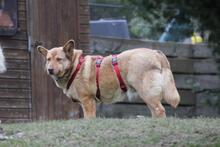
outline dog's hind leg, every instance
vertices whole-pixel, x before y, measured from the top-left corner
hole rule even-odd
[[[155,71],[150,71],[143,74],[142,78],[140,78],[135,82],[133,87],[135,88],[139,95],[142,99],[148,106],[151,112],[153,118],[154,117],[166,117],[165,109],[164,108],[161,103],[162,97],[162,86],[163,82],[161,73],[157,70],[153,70]]]
[[[162,105],[161,102],[157,102],[159,103],[154,103],[156,104],[152,103],[147,104],[149,109],[150,109],[152,117],[165,118],[166,116],[165,109]]]

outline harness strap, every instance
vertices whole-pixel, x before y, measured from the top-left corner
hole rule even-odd
[[[119,67],[118,66],[117,55],[112,55],[112,64],[114,68],[114,70],[116,74],[120,84],[120,87],[123,92],[127,92],[127,88],[121,76]]]
[[[82,64],[84,61],[84,60],[83,56],[80,56],[79,63],[78,63],[76,68],[74,72],[68,82],[66,87],[67,91],[70,87],[70,86],[74,80],[77,74],[80,69]]]
[[[96,58],[96,83],[97,87],[96,96],[100,101],[100,94],[99,81],[99,75],[100,67],[103,59],[104,58],[100,56]]]

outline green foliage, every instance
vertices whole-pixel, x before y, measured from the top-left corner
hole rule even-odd
[[[142,17],[135,17],[131,19],[129,23],[130,33],[132,38],[146,38],[154,40],[158,40],[160,36],[164,30],[166,20],[162,17],[157,17],[159,18],[155,20],[150,23]],[[151,15],[149,15],[149,17],[154,17]]]
[[[220,29],[217,28],[220,26],[220,1],[216,0],[206,0],[200,1],[196,0],[188,1],[161,0],[160,0],[90,0],[90,2],[94,3],[115,4],[120,4],[127,8],[126,9],[122,9],[114,13],[120,16],[123,15],[128,21],[130,25],[131,34],[136,37],[152,37],[152,33],[156,33],[156,35],[162,33],[164,27],[171,19],[175,17],[178,11],[183,12],[186,16],[187,19],[181,19],[177,21],[183,22],[190,21],[194,24],[194,28],[198,31],[206,31],[209,35],[208,40],[212,47],[216,48],[215,52],[220,54]],[[107,13],[110,15],[114,11],[116,11],[112,9],[109,11],[106,9],[100,13]],[[146,29],[143,27],[144,25],[150,28]],[[158,38],[157,36],[152,39]]]
[[[130,35],[132,38],[143,38],[147,39],[158,40],[160,35],[162,34],[167,23],[167,21],[163,16],[160,11],[156,10],[152,10],[151,13],[147,11],[141,11],[144,10],[143,8],[130,3],[129,1],[125,0],[91,0],[89,1],[93,4],[90,5],[91,9],[91,12],[90,12],[92,20],[96,20],[102,18],[124,19],[126,19],[128,23]]]
[[[138,15],[143,17],[146,20],[152,20],[146,13],[154,15],[154,19],[158,18],[158,13],[156,12],[160,12],[162,13],[164,18],[168,20],[174,17],[175,17],[177,10],[184,12],[186,16],[192,20],[193,20],[197,21],[197,25],[196,27],[201,31],[207,31],[209,32],[209,36],[208,40],[210,44],[216,48],[215,52],[219,53],[220,55],[220,29],[217,28],[220,26],[220,1],[216,0],[205,0],[201,1],[195,0],[189,1],[185,1],[163,0],[137,0],[139,1],[133,0],[123,0],[123,2],[133,5],[139,9],[134,9],[137,11]],[[186,21],[184,20],[179,20],[182,21]]]

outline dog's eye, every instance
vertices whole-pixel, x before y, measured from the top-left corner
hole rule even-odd
[[[62,58],[58,58],[55,60],[60,61],[62,60]]]
[[[51,59],[52,58],[47,58],[47,61],[50,61]]]

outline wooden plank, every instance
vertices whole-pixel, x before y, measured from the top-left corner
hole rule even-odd
[[[26,5],[26,0],[18,0],[18,5]]]
[[[18,7],[18,11],[26,11],[26,5],[23,1],[23,3],[19,3]]]
[[[179,105],[190,106],[195,106],[196,104],[196,97],[195,93],[191,90],[178,90],[179,94],[180,94],[181,100]],[[143,104],[144,104],[143,100],[139,97],[140,98],[133,98],[130,102],[127,97],[123,102],[118,102],[119,104],[128,103]],[[162,101],[163,104],[168,104],[164,101]]]
[[[26,70],[8,70],[4,73],[1,73],[0,76],[0,78],[15,79],[25,79],[29,80],[30,78],[30,71]]]
[[[175,73],[182,73],[199,74],[215,74],[220,73],[220,71],[218,69],[218,65],[215,61],[214,59],[189,59],[183,58],[185,59],[177,58],[168,58],[168,59],[170,62],[172,71]]]
[[[171,67],[172,72],[177,73],[192,73],[190,74],[194,73],[194,71],[193,60],[187,59],[171,58],[167,59],[169,60]]]
[[[197,87],[199,90],[212,89],[220,89],[220,79],[218,75],[195,75],[195,84],[199,86]]]
[[[19,2],[25,2],[26,4],[26,0],[19,0]]]
[[[30,100],[31,96],[31,92],[30,90],[20,89],[11,89],[5,88],[7,89],[0,89],[0,99],[4,98],[5,99],[16,99],[14,98],[19,99],[27,99],[29,98]]]
[[[80,20],[80,25],[87,24],[88,24],[90,19],[89,16],[83,15],[82,15],[78,18],[80,19],[79,22]]]
[[[26,17],[22,16],[25,14],[22,14],[26,12],[22,11],[21,15],[18,14],[19,18],[18,16],[18,24],[20,22],[27,21]]]
[[[29,118],[30,114],[30,109],[10,109],[0,108],[0,118],[7,118],[11,119],[14,118],[18,118],[20,119],[27,118],[25,119]]]
[[[218,69],[218,65],[215,60],[214,57],[213,59],[195,60],[193,64],[194,69],[194,73],[201,73],[205,74],[203,73],[208,74],[215,74],[220,73],[220,70]]]
[[[33,121],[32,120],[28,118],[26,119],[12,118],[2,118],[0,117],[1,122],[4,123],[25,123]]]
[[[80,33],[89,33],[89,25],[87,24],[82,24],[84,25],[80,25]]]
[[[196,103],[196,95],[193,91],[189,90],[178,90],[181,100],[180,102],[180,106],[183,105],[189,105],[193,106],[194,105],[195,107]]]
[[[86,5],[80,5],[79,10],[79,14],[82,15],[87,15],[88,17],[90,10],[88,4]]]
[[[177,88],[186,89],[194,89],[192,90],[198,91],[208,89],[220,89],[220,79],[218,75],[193,75],[175,74],[174,77],[176,84]]]
[[[20,31],[18,30],[15,35],[10,37],[10,39],[15,40],[28,41],[27,34],[27,32],[25,31]]]
[[[19,109],[23,108],[22,109],[26,108],[24,109],[29,109],[30,107],[30,99],[4,99],[0,98],[0,109],[4,108],[8,109],[7,108],[11,109],[9,108],[14,108],[15,110],[15,108]]]
[[[91,48],[97,50],[97,51],[105,49],[108,50],[109,48],[113,49],[120,48],[120,51],[136,48],[148,48],[160,50],[164,52],[167,56],[174,57],[178,57],[197,58],[213,58],[213,53],[212,55],[213,49],[208,48],[207,45],[201,44],[203,45],[197,45],[185,44],[169,42],[161,43],[154,41],[145,41],[137,40],[125,39],[121,39],[106,37],[101,37],[93,36],[91,37],[90,46]]]
[[[10,59],[21,60],[29,60],[29,52],[28,54],[27,50],[12,49],[3,49],[6,60]]]
[[[146,105],[128,104],[129,105],[121,104],[111,104],[107,105],[103,104],[99,104],[98,106],[97,104],[97,116],[99,117],[103,117],[107,118],[111,117],[116,118],[135,118],[139,115],[146,116],[151,116],[150,112]],[[184,117],[191,117],[196,115],[195,108],[196,107],[179,107],[176,109],[170,108],[172,107],[167,107],[165,106],[167,116]]]
[[[0,79],[0,88],[12,88],[16,89],[14,88],[19,89],[30,89],[30,81],[28,80],[12,79]]]
[[[194,46],[193,47],[193,51],[194,57],[205,58],[210,57],[208,58],[213,58],[213,49],[208,47],[208,45],[199,44]]]
[[[25,20],[19,20],[18,26],[18,30],[21,31],[27,32],[27,21]]]
[[[18,15],[19,17],[26,18],[26,11],[18,11]]]
[[[210,106],[214,108],[216,107],[213,105],[217,105],[219,101],[220,91],[220,90],[216,91],[212,91],[208,90],[207,91],[203,91],[196,94],[197,103],[197,107],[199,108],[203,108],[208,106],[209,108]]]
[[[28,42],[27,41],[17,40],[13,40],[9,38],[3,38],[5,39],[1,38],[0,40],[1,42],[2,48],[12,48],[13,50],[13,48],[17,50],[18,49],[22,49],[27,50],[27,46]]]
[[[89,35],[87,34],[81,33],[80,36],[80,41],[79,39],[80,43],[88,43],[89,41]]]
[[[30,70],[30,65],[29,60],[20,60],[12,59],[8,59],[6,60],[7,70]]]
[[[23,20],[21,21],[26,21],[27,20],[26,17],[26,11],[18,11],[18,21]]]
[[[92,51],[91,48],[90,48],[88,43],[80,43],[79,48],[82,49],[85,54],[89,54],[90,52],[90,55]]]
[[[88,5],[88,0],[80,0],[79,3],[80,1],[80,5]]]

